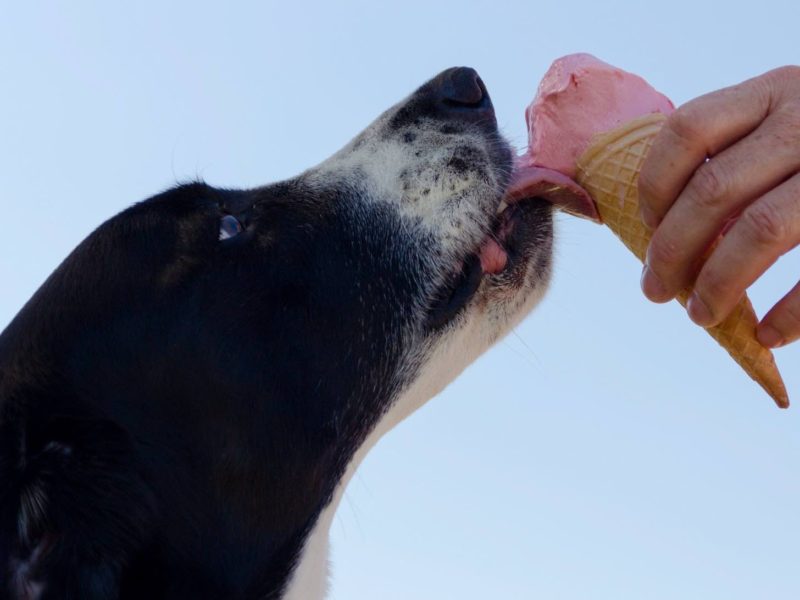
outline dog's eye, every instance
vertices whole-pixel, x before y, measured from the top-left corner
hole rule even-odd
[[[243,231],[243,228],[240,222],[232,215],[225,215],[220,219],[219,238],[220,241],[229,239],[235,237]]]

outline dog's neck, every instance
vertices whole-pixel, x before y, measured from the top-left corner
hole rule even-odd
[[[476,330],[469,326],[460,329],[444,343],[440,344],[418,378],[399,396],[390,409],[381,419],[352,457],[328,505],[324,508],[307,539],[284,594],[281,600],[321,600],[326,597],[329,581],[329,531],[335,514],[348,484],[363,460],[369,452],[385,434],[440,392],[486,349]]]

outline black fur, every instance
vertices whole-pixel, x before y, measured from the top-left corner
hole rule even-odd
[[[59,267],[0,337],[0,388],[2,407],[0,479],[3,483],[0,565],[23,562],[40,543],[50,546],[29,577],[49,582],[43,598],[115,598],[122,574],[121,598],[227,597],[233,588],[245,597],[272,597],[280,588],[305,533],[332,492],[341,470],[393,391],[404,309],[417,298],[421,263],[408,253],[392,258],[386,247],[408,247],[391,212],[361,207],[361,214],[335,210],[334,189],[328,198],[306,193],[300,185],[230,193],[191,183],[145,201],[104,224]],[[226,206],[236,204],[249,211],[245,233],[226,242],[217,242],[219,219]],[[29,511],[27,532],[16,532],[22,496],[36,488],[47,503],[42,512]],[[369,362],[354,361],[356,356],[373,356]]]
[[[465,275],[449,263],[444,274],[439,242],[421,220],[405,218],[390,203],[371,197],[356,173],[320,184],[310,175],[251,191],[218,190],[199,182],[180,186],[131,207],[99,227],[53,273],[0,336],[0,600],[280,599],[306,536],[331,497],[347,463],[402,387],[412,380],[419,365],[419,345],[411,346],[456,318],[481,281],[475,257],[464,256]],[[414,120],[422,118],[451,122],[448,136],[473,126],[488,140],[491,164],[483,164],[462,145],[448,168],[462,179],[471,168],[485,178],[488,167],[507,178],[511,154],[498,136],[489,100],[452,109],[478,111],[456,119],[436,101],[437,86],[428,83],[399,108],[387,126],[406,145],[415,143]],[[447,83],[447,98],[475,95],[472,75],[460,72],[461,81]],[[218,240],[221,217],[235,215],[244,230],[231,239]],[[549,257],[550,210],[530,213],[544,229]],[[487,198],[484,212],[493,210],[500,198]]]

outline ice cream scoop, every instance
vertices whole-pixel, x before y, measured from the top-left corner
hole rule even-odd
[[[641,77],[614,67],[586,53],[566,56],[555,61],[542,79],[535,97],[525,113],[528,128],[529,146],[527,152],[518,157],[510,192],[511,197],[538,196],[546,198],[563,211],[599,222],[600,218],[594,203],[583,188],[574,181],[577,158],[588,146],[593,136],[611,129],[638,116],[654,113],[670,114],[675,108],[668,98],[656,91]]]
[[[593,137],[643,115],[658,113],[669,115],[675,110],[672,102],[652,87],[641,77],[610,65],[589,54],[581,53],[566,56],[554,61],[539,85],[537,94],[525,113],[529,137],[529,159],[533,165],[556,170],[574,179],[577,159],[587,148]]]

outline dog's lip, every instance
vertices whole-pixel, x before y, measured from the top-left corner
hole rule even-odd
[[[529,163],[525,157],[516,157],[511,180],[504,197],[504,201],[508,204],[512,204],[525,198],[538,197],[548,201],[563,211],[573,215],[591,220],[598,223],[602,221],[596,206],[589,193],[571,178],[555,170]]]
[[[496,274],[502,272],[508,263],[508,254],[501,244],[491,235],[485,239],[480,248],[478,254],[482,270],[486,274]]]
[[[516,208],[517,203],[532,199],[519,197],[510,202],[505,200],[501,201],[495,223],[490,234],[483,240],[479,248],[478,255],[483,273],[487,275],[496,275],[505,270],[509,262],[509,255],[505,245],[506,241],[513,232],[519,212]]]
[[[514,249],[515,242],[513,236],[515,229],[525,212],[524,207],[516,202],[510,204],[500,201],[499,211],[494,220],[491,232],[484,237],[475,251],[466,256],[447,282],[438,290],[428,314],[428,326],[438,327],[446,323],[465,306],[469,303],[488,277],[502,274],[519,265],[517,253]],[[521,199],[521,202],[535,202],[540,200],[532,199]]]

